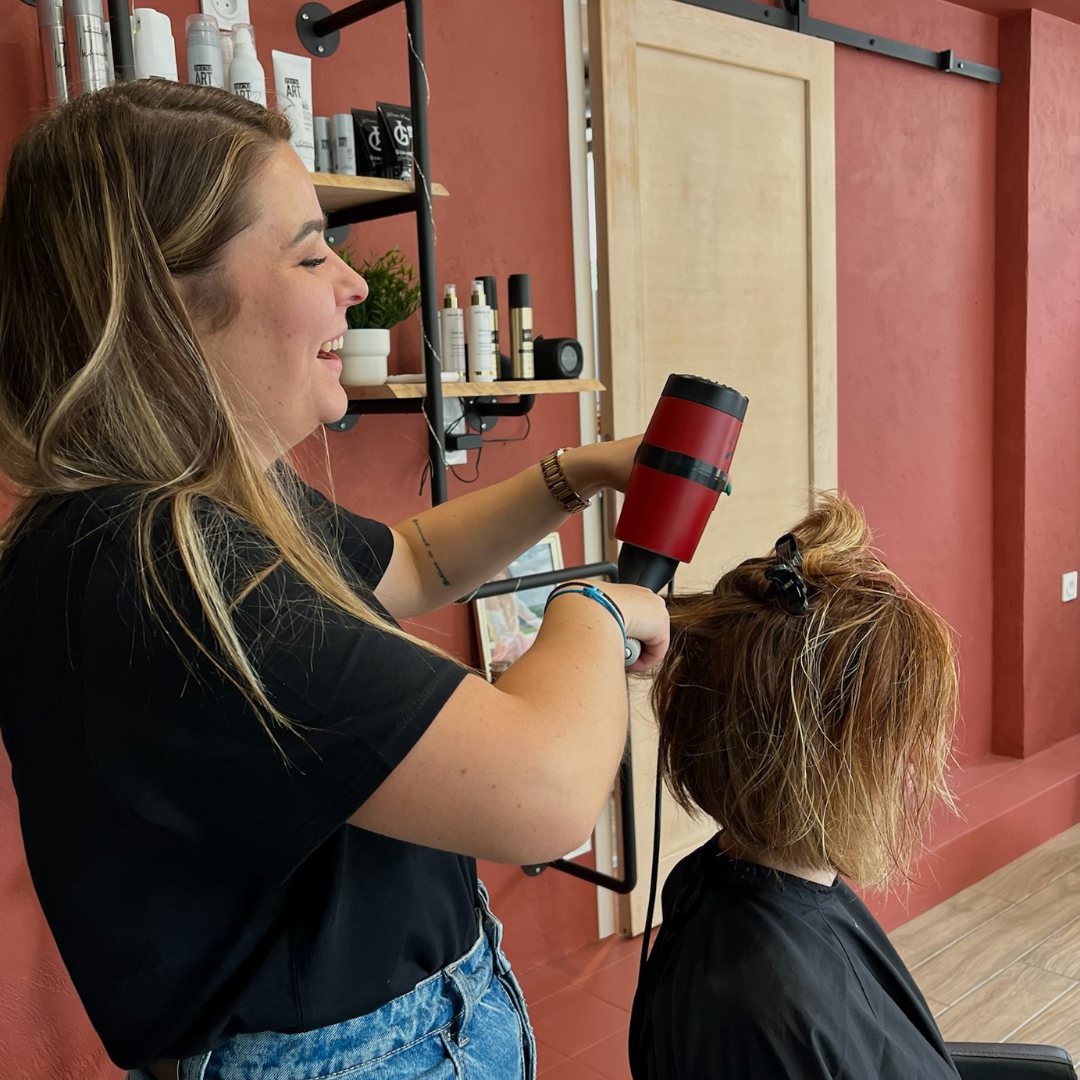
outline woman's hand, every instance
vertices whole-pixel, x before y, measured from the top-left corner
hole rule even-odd
[[[641,441],[641,436],[633,436],[625,439],[589,444],[567,450],[561,460],[564,472],[572,488],[585,499],[606,488],[612,488],[621,492],[625,491],[636,453]]]
[[[636,639],[641,642],[642,648],[640,657],[628,670],[632,672],[646,672],[657,666],[666,654],[669,643],[669,616],[665,601],[649,590],[636,585],[605,583],[600,587],[621,610],[625,623],[627,637]]]

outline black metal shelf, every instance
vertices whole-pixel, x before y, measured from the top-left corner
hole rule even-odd
[[[422,409],[427,419],[429,456],[431,461],[431,490],[433,506],[447,501],[445,433],[440,365],[434,342],[438,341],[437,304],[427,87],[422,0],[362,0],[334,13],[320,3],[306,3],[297,11],[296,24],[299,40],[314,57],[327,58],[338,48],[341,30],[400,3],[405,7],[411,114],[413,130],[414,191],[333,211],[328,216],[331,228],[404,213],[415,213],[418,244],[418,276],[421,292],[421,317],[423,329],[423,364],[426,386]]]

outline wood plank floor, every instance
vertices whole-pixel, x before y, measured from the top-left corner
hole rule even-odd
[[[946,1040],[1038,1042],[1062,1046],[1080,1062],[1080,824],[1053,839],[893,932],[890,937],[928,999]]]
[[[1010,1041],[1053,1044],[1065,1048],[1080,1062],[1080,826],[1075,826],[889,935],[921,987],[947,1039],[955,1041]],[[636,983],[641,941],[612,938],[586,946],[570,955],[520,974],[537,1037],[539,1072],[544,1080],[629,1080],[626,1045],[630,1010]]]

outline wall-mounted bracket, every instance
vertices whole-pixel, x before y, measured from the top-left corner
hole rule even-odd
[[[314,27],[324,19],[334,14],[325,5],[315,2],[308,2],[299,9],[296,19],[297,34],[302,44],[313,55],[324,58],[334,54],[340,43],[340,31],[316,33]]]
[[[348,413],[338,421],[325,424],[324,427],[328,430],[337,433],[344,433],[349,431],[356,426],[359,420],[359,414]]]
[[[519,395],[517,402],[507,402],[491,397],[480,397],[465,399],[466,403],[465,410],[467,416],[471,414],[481,419],[496,417],[519,417],[527,415],[532,409],[535,403],[536,395],[530,394]]]
[[[940,72],[958,75],[994,84],[1002,83],[1002,73],[999,69],[957,57],[952,49],[935,51],[814,18],[809,13],[809,0],[784,0],[785,7],[774,7],[751,0],[678,0],[684,3],[830,41],[834,43],[930,68]]]
[[[333,228],[357,224],[403,214],[415,212],[420,205],[415,192],[332,211],[327,214],[328,225]]]

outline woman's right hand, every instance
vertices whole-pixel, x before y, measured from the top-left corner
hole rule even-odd
[[[620,609],[625,620],[627,637],[637,639],[642,645],[640,658],[627,670],[633,672],[649,671],[660,663],[668,649],[670,621],[665,601],[649,590],[636,585],[604,583],[600,587]]]

